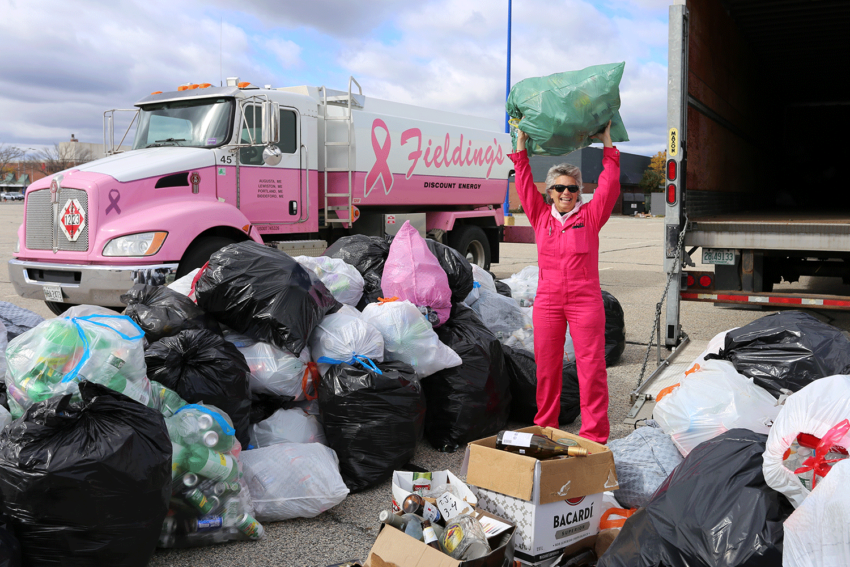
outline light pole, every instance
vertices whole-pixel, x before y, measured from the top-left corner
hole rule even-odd
[[[506,85],[506,100],[509,95],[511,84],[510,80],[511,66],[511,22],[512,0],[508,0],[508,20],[507,43],[507,62]],[[505,217],[511,217],[509,195],[510,197],[510,181],[508,178],[503,210]],[[505,132],[508,133],[510,132],[509,122],[510,116],[505,111]]]

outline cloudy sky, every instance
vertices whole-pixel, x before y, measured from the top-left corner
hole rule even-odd
[[[112,108],[127,108],[152,91],[169,91],[186,82],[218,82],[231,75],[261,85],[285,86],[306,84],[345,89],[350,74],[360,82],[367,96],[504,120],[505,81],[507,54],[507,0],[251,0],[233,1],[157,0],[0,0],[0,35],[3,45],[0,61],[0,142],[35,148],[68,140],[73,132],[80,141],[102,143],[102,112]],[[618,145],[625,151],[650,155],[664,148],[666,120],[667,14],[670,0],[513,0],[512,81],[617,61],[627,61],[621,89],[621,112],[632,142]]]

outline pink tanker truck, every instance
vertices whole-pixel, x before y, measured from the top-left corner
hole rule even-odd
[[[352,77],[347,92],[309,86],[262,88],[229,77],[227,86],[183,85],[177,91],[153,93],[136,103],[131,127],[136,131],[131,151],[116,152],[112,110],[105,113],[104,142],[107,157],[59,173],[31,185],[26,194],[24,218],[8,271],[16,292],[24,297],[44,300],[57,315],[74,303],[121,307],[119,296],[137,282],[166,284],[204,264],[211,254],[227,244],[249,239],[297,254],[318,255],[337,238],[350,234],[393,235],[407,219],[423,234],[456,248],[484,269],[497,259],[509,170],[510,139],[497,121],[369,98]]]

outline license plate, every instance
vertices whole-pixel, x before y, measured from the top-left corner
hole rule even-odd
[[[44,296],[46,301],[57,302],[63,302],[64,300],[62,291],[61,286],[45,285],[43,288]]]
[[[702,262],[704,264],[727,265],[735,265],[735,259],[736,255],[734,249],[703,249]]]

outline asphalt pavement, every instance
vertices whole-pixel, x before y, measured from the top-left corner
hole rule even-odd
[[[353,558],[365,558],[378,532],[378,514],[391,502],[390,481],[349,497],[343,503],[315,518],[265,524],[266,538],[258,542],[241,542],[188,550],[158,550],[150,566],[210,567],[229,566],[327,566]],[[640,373],[658,302],[662,296],[666,278],[662,265],[662,242],[663,218],[642,218],[613,216],[601,231],[600,270],[601,286],[619,300],[625,312],[627,345],[619,364],[608,369],[610,399],[609,412],[612,439],[626,436],[632,430],[622,422],[630,408],[629,394],[633,391]],[[683,329],[694,339],[707,341],[719,332],[746,324],[775,310],[718,306],[708,303],[684,302],[680,310]],[[497,277],[504,278],[537,261],[536,247],[531,244],[503,244],[499,263],[491,267]],[[0,203],[0,251],[5,259],[11,258],[23,212],[22,203]],[[412,463],[430,470],[450,469],[459,474],[464,451],[451,454],[439,453],[423,440]],[[14,303],[48,317],[53,316],[43,303],[18,297],[10,284],[7,271],[1,270],[0,300]],[[850,286],[843,286],[839,280],[824,278],[803,278],[793,289],[850,295]],[[811,313],[845,331],[850,330],[850,312],[819,310]],[[579,433],[580,419],[565,429],[572,433]],[[655,353],[653,349],[647,374],[654,369]],[[524,216],[517,216],[517,224],[528,224]],[[522,427],[530,424],[512,422],[511,427]],[[791,288],[791,284],[781,284],[776,290]]]

